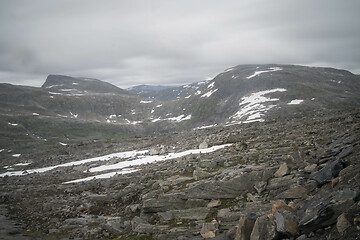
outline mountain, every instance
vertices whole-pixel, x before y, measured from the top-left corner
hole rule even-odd
[[[127,91],[117,87],[109,83],[100,80],[88,78],[76,78],[67,76],[59,75],[49,75],[44,83],[41,88],[46,89],[53,92],[58,92],[66,94],[85,94],[90,93],[125,94],[130,94]]]
[[[139,86],[137,95],[102,81],[50,75],[41,88],[0,84],[0,217],[2,225],[0,239],[149,239],[153,240],[182,239],[253,239],[357,239],[360,226],[359,158],[360,154],[360,78],[345,70],[287,65],[270,64],[266,65],[240,65],[221,71],[213,80],[172,88]],[[151,99],[142,97],[141,88],[153,94]]]
[[[311,111],[318,109],[339,109],[358,106],[360,102],[360,82],[358,77],[347,71],[328,68],[321,68],[287,65],[241,65],[226,70],[218,75],[212,80],[203,85],[191,94],[185,97],[169,103],[162,108],[160,115],[178,116],[182,114],[191,117],[190,123],[194,126],[202,125],[245,123],[265,120],[266,116],[273,114],[279,117],[286,117],[287,113]]]
[[[193,93],[197,90],[204,84],[207,82],[205,81],[200,81],[202,82],[198,82],[178,87],[164,86],[157,86],[141,85],[133,87],[129,89],[128,90],[133,93],[145,98],[154,99],[161,101],[169,101],[178,99],[186,97]]]

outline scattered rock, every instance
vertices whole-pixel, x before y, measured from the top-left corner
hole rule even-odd
[[[347,219],[345,214],[343,212],[337,219],[337,221],[336,226],[339,233],[342,233],[343,232],[351,226],[351,224]]]
[[[318,167],[317,164],[311,164],[309,165],[304,168],[304,172],[308,173],[312,173],[316,171]]]
[[[207,207],[212,208],[219,207],[221,205],[221,201],[219,200],[213,200],[209,203],[208,203]]]
[[[276,213],[276,228],[278,232],[285,234],[289,236],[297,236],[299,235],[299,231],[298,222],[296,215],[291,211],[278,209]]]
[[[199,149],[204,149],[209,147],[208,142],[205,140],[199,145]]]
[[[246,240],[250,239],[250,238],[255,222],[258,217],[258,215],[257,215],[253,213],[249,214],[240,218],[236,234],[235,239],[236,240]]]
[[[338,217],[343,213],[344,209],[349,209],[353,204],[359,200],[359,193],[350,189],[346,189],[341,191],[333,193],[328,193],[324,196],[315,197],[311,199],[303,201],[298,213],[300,219],[299,224],[299,228],[305,233],[309,233],[316,230],[336,223]]]
[[[267,183],[264,181],[259,181],[261,182],[257,182],[254,187],[255,189],[258,193],[259,194],[260,194],[266,190]]]
[[[253,229],[251,233],[250,240],[271,240],[276,238],[277,236],[276,227],[275,222],[271,221],[267,216],[261,216],[256,219]]]
[[[208,223],[203,223],[202,228],[200,232],[201,236],[206,239],[208,239],[215,238],[217,234],[218,236],[219,230],[219,224],[216,220],[212,220],[212,222]]]
[[[277,196],[278,198],[287,199],[305,199],[309,196],[307,194],[308,190],[304,187],[300,186],[295,186],[286,191],[282,193]]]
[[[211,174],[207,172],[206,172],[200,168],[196,168],[193,172],[193,177],[196,181],[202,179],[208,178],[209,177],[213,175]]]
[[[279,169],[275,172],[274,176],[277,177],[282,177],[288,174],[289,174],[289,169],[286,163],[282,163]]]
[[[329,182],[334,178],[338,176],[339,172],[345,167],[345,163],[341,160],[336,160],[327,164],[327,165],[317,172],[313,174],[309,177],[317,182],[319,187]]]

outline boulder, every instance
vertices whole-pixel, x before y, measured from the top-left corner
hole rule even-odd
[[[204,179],[209,177],[213,175],[211,174],[207,172],[206,172],[200,168],[196,168],[193,172],[193,178],[197,181],[201,179]]]
[[[209,146],[206,140],[205,140],[199,145],[199,149],[204,149],[209,147]]]
[[[236,233],[235,240],[249,240],[254,226],[255,222],[258,217],[259,216],[253,213],[251,213],[244,216],[242,216],[239,221],[238,227]]]
[[[256,219],[253,229],[250,236],[250,240],[269,240],[276,239],[277,235],[275,222],[270,220],[267,216],[261,216]]]
[[[325,196],[315,196],[314,198],[302,201],[302,205],[298,211],[298,215],[300,219],[299,223],[299,227],[301,231],[305,233],[309,233],[316,230],[336,223],[339,216],[343,213],[344,209],[349,209],[353,204],[359,200],[359,193],[356,191],[348,189],[338,192],[333,192],[325,194]]]
[[[214,179],[208,179],[202,180],[189,184],[185,192],[188,198],[210,199],[214,199],[235,198],[244,193],[252,191],[256,182],[263,181],[269,178],[273,173],[272,169],[265,169],[263,170],[253,170],[247,173],[240,174],[231,178],[228,178],[220,180]]]
[[[282,233],[287,235],[291,237],[297,236],[299,235],[299,231],[298,222],[297,218],[293,211],[284,210],[282,209],[278,209],[276,213],[276,228],[279,233]]]
[[[143,201],[143,211],[146,213],[151,213],[164,212],[169,210],[180,209],[184,209],[184,208],[186,204],[186,199],[183,193],[169,193],[161,195],[157,198],[150,198]]]
[[[332,179],[338,176],[339,172],[345,167],[345,163],[342,160],[338,159],[340,160],[336,160],[329,163],[327,165],[317,172],[316,172],[309,177],[314,180],[318,183],[318,185],[319,187],[329,182],[331,182]]]
[[[281,193],[277,196],[277,198],[288,199],[305,199],[309,196],[307,194],[308,190],[305,188],[301,186],[295,186]]]
[[[218,236],[219,230],[219,223],[215,220],[211,221],[213,222],[207,223],[203,223],[202,228],[200,232],[201,236],[206,239],[208,239],[215,238],[217,234]]]
[[[207,207],[211,208],[215,208],[220,206],[221,205],[221,201],[219,200],[213,200],[209,203],[208,203]]]
[[[344,213],[340,215],[337,219],[337,221],[336,226],[339,233],[341,233],[348,229],[351,225],[351,224],[346,217],[346,214]]]
[[[289,174],[290,169],[289,168],[287,164],[288,163],[282,163],[277,171],[275,172],[274,176],[277,177],[282,177],[288,174]]]
[[[259,181],[261,182],[257,182],[254,187],[255,189],[258,193],[259,194],[260,194],[266,190],[267,183],[264,181]]]

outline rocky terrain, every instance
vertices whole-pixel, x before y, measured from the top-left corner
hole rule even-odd
[[[172,118],[168,114],[171,108],[174,114],[184,113],[182,118],[193,117],[182,121],[157,121],[147,124],[125,124],[79,117],[56,118],[57,107],[52,108],[53,112],[46,111],[46,104],[31,96],[25,102],[28,106],[17,104],[10,106],[10,98],[2,101],[0,187],[0,239],[212,239],[358,239],[360,231],[360,198],[359,179],[360,132],[359,83],[358,76],[339,70],[278,66],[263,66],[256,71],[256,66],[248,65],[229,69],[188,96],[168,102],[149,101],[130,94],[105,94],[116,98],[136,100],[138,116],[156,119]],[[48,90],[19,87],[20,95],[49,97]],[[103,94],[89,92],[77,98],[91,99],[95,96],[108,100]],[[38,107],[40,102],[43,112],[40,116],[32,115],[32,108]],[[212,113],[196,114],[201,105]],[[153,108],[161,104],[163,108],[151,115]],[[60,95],[64,102],[75,96]],[[5,108],[17,108],[16,115]],[[310,76],[314,71],[318,73],[311,82]],[[87,133],[75,132],[85,128]],[[342,83],[332,81],[335,77]],[[293,82],[287,83],[286,76]],[[76,100],[74,105],[81,106]]]

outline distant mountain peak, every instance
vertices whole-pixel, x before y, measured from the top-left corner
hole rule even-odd
[[[56,75],[50,74],[47,78],[45,82],[41,88],[45,89],[52,92],[60,92],[70,94],[84,94],[89,93],[110,94],[129,94],[129,92],[109,83],[97,79],[87,78],[74,77],[62,75]]]

